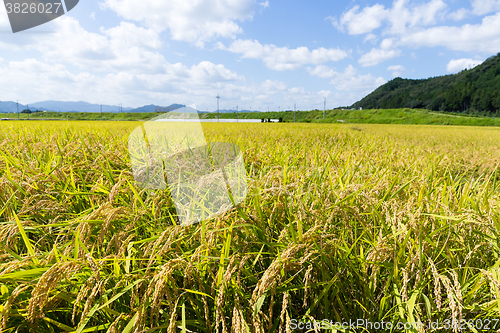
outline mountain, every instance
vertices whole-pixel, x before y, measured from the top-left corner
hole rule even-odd
[[[20,112],[25,109],[26,109],[26,105],[19,104],[18,106],[16,102],[7,101],[5,102],[1,102],[0,100],[0,113],[16,113],[19,108],[19,112]]]
[[[133,109],[130,111],[128,112],[154,112],[158,110],[159,108],[169,110],[167,111],[171,111],[175,110],[179,108],[185,107],[185,105],[177,104],[171,104],[170,106],[164,107],[163,107],[156,105],[150,104],[152,105],[148,105],[141,107]]]
[[[396,78],[381,86],[365,97],[352,105],[353,108],[376,109],[411,108],[423,108],[431,110],[477,113],[492,115],[500,115],[500,52],[496,55],[489,58],[479,65],[472,69],[466,69],[457,74],[442,76],[419,80]]]
[[[40,102],[29,104],[29,108],[32,110],[48,110],[52,111],[73,112],[100,112],[100,104],[92,104],[85,102],[71,102],[49,101]],[[121,106],[102,105],[102,112],[119,112]],[[121,110],[124,112],[128,112],[134,108],[123,107]]]
[[[8,101],[4,102],[0,101],[0,113],[16,113],[19,108],[19,112],[29,107],[30,110],[34,111],[38,110],[43,111],[79,112],[101,112],[101,104],[93,104],[85,102],[71,102],[49,101],[38,102],[27,105],[19,104],[18,106],[16,102]],[[150,104],[139,108],[125,107],[120,108],[118,105],[102,105],[102,112],[115,113],[120,111],[125,112],[155,112],[159,106]],[[185,105],[177,104],[173,104],[167,107],[161,107],[171,111],[183,107]]]

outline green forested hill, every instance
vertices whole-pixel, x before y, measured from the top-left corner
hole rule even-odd
[[[367,109],[422,108],[438,111],[448,111],[474,113],[489,115],[500,115],[500,52],[497,55],[489,58],[482,64],[470,70],[464,70],[457,74],[418,80],[395,78],[351,106],[357,109],[361,107]]]

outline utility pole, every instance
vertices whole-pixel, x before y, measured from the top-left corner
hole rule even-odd
[[[324,102],[324,106],[323,119],[325,119],[326,107],[326,98],[325,96]]]
[[[18,117],[18,121],[20,119],[19,116],[19,106],[18,101],[16,101],[17,109]]]
[[[294,105],[294,122],[296,122],[296,102]]]
[[[217,102],[217,109],[218,123],[219,121],[219,104],[220,96],[218,95],[216,96]]]
[[[27,105],[28,115],[28,121],[29,119],[30,114],[29,111],[29,105]]]
[[[235,108],[237,109],[236,113],[237,119],[237,123],[239,118],[238,111],[238,106]]]
[[[100,104],[100,108],[101,118],[102,121],[102,104]]]

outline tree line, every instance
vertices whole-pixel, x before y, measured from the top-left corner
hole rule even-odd
[[[353,108],[376,109],[415,108],[423,108],[438,111],[500,116],[500,52],[496,55],[489,58],[480,65],[470,70],[466,69],[457,74],[418,80],[396,78],[382,86],[361,100],[352,105]]]

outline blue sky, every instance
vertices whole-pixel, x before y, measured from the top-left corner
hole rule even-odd
[[[219,93],[221,108],[264,110],[290,109],[296,104],[298,110],[323,109],[323,99],[327,97],[327,108],[350,105],[394,77],[419,78],[450,74],[478,65],[487,58],[500,52],[500,0],[363,1],[233,0],[112,0],[82,1],[66,15],[44,25],[12,35],[4,6],[0,11],[0,101],[17,100],[25,104],[47,100],[80,101],[136,107],[148,104],[166,105],[180,103],[194,106],[200,110],[215,110],[217,105],[215,97]]]

